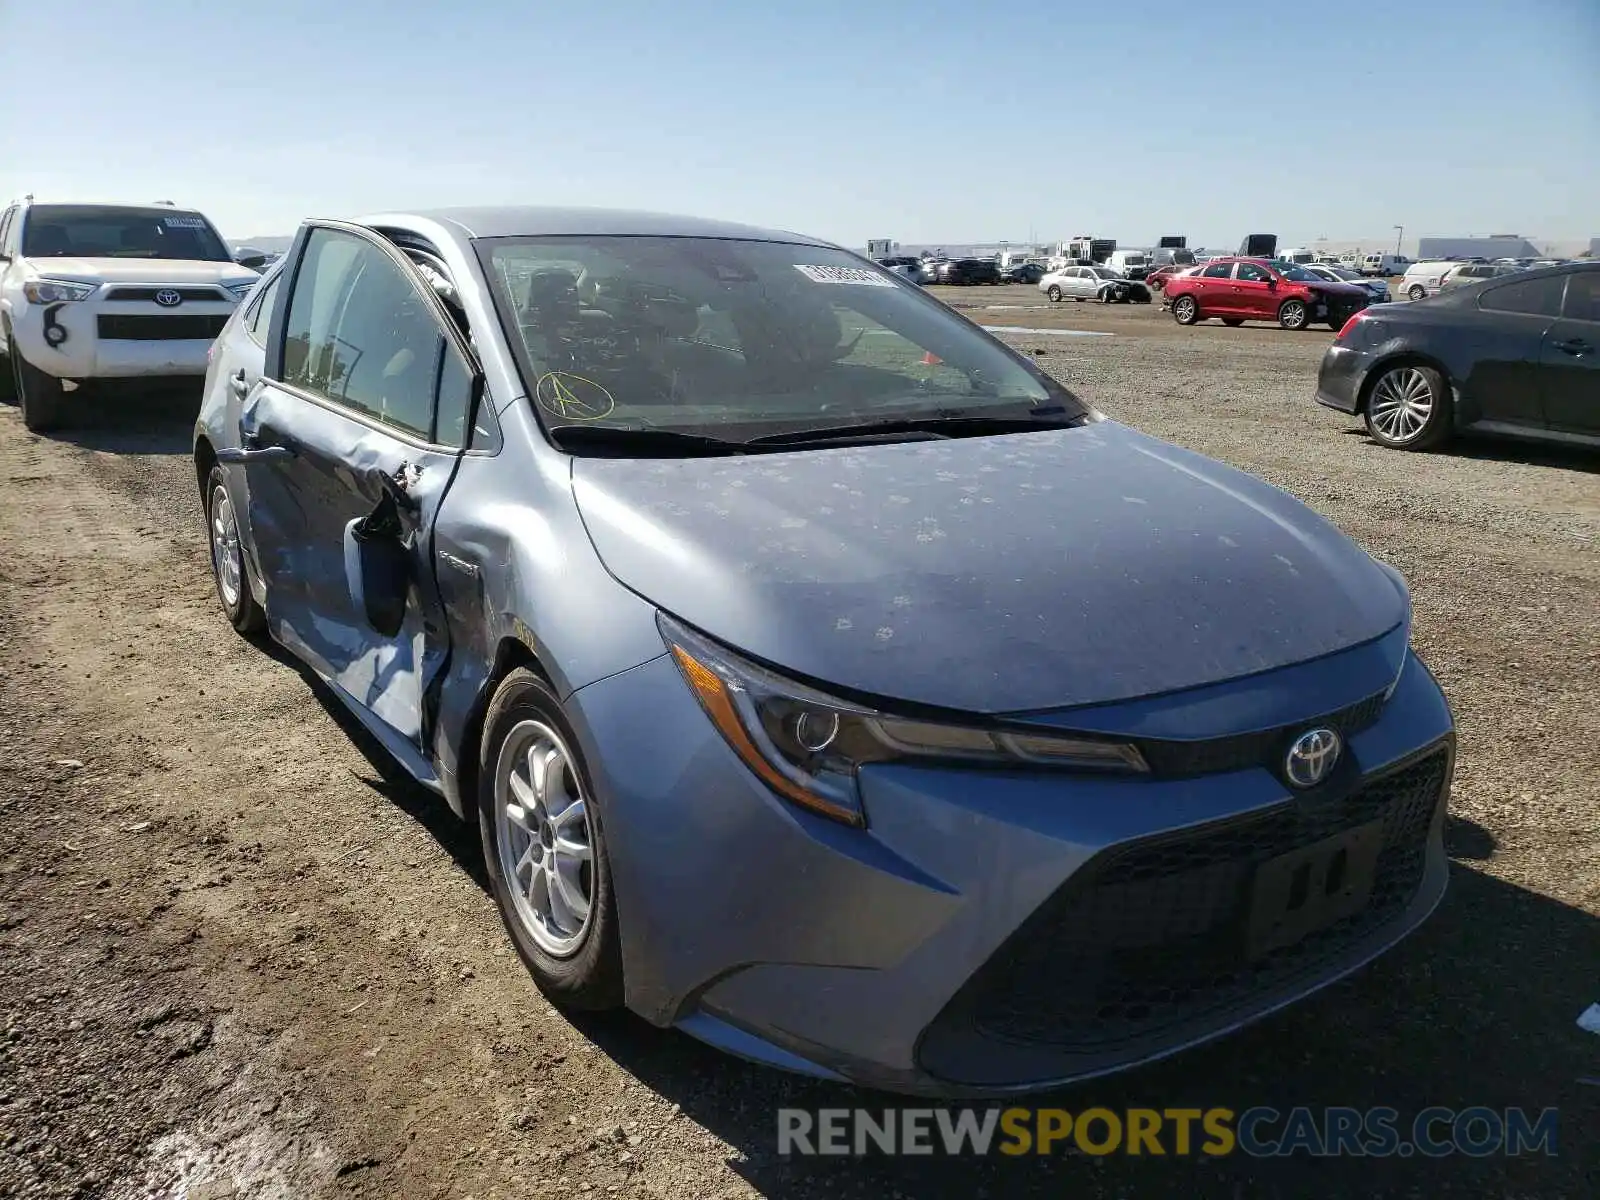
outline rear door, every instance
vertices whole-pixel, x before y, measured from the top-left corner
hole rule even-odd
[[[477,379],[470,353],[435,297],[400,250],[362,227],[320,222],[303,228],[282,279],[289,292],[267,347],[264,376],[242,405],[238,424],[248,480],[252,536],[268,590],[266,608],[272,634],[351,700],[372,730],[394,749],[424,747],[423,695],[448,655],[448,636],[431,562],[432,525],[462,452],[459,416]]]
[[[1546,423],[1554,430],[1600,436],[1600,269],[1572,271],[1568,276],[1560,319],[1547,328],[1541,352],[1541,381]]]
[[[1541,359],[1547,332],[1557,321],[1561,311],[1564,277],[1558,276],[1487,283],[1470,301],[1476,304],[1479,316],[1472,331],[1472,369],[1465,383],[1470,409],[1475,409],[1480,419],[1514,426],[1536,428],[1545,425]]]
[[[1233,291],[1232,279],[1235,266],[1232,262],[1207,264],[1194,278],[1196,298],[1201,312],[1207,315],[1235,315],[1238,303]]]

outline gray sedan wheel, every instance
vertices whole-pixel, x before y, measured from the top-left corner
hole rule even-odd
[[[220,604],[235,629],[244,634],[256,633],[265,627],[265,613],[252,594],[245,566],[243,544],[236,513],[227,489],[221,466],[214,466],[207,479],[205,509],[215,586]]]
[[[1424,449],[1440,444],[1449,436],[1451,425],[1451,399],[1448,387],[1439,371],[1415,364],[1403,364],[1386,369],[1372,385],[1364,410],[1364,419],[1370,436],[1382,445],[1399,449]]]
[[[1425,287],[1419,284],[1412,284],[1407,293],[1410,299],[1414,301],[1421,300],[1427,296],[1427,292]]]
[[[1052,302],[1060,302],[1063,295],[1061,288],[1057,285],[1051,285],[1046,292],[1048,300]]]
[[[577,743],[554,692],[531,670],[517,668],[500,685],[486,714],[480,762],[479,814],[485,861],[495,899],[512,940],[541,989],[556,1003],[575,1009],[609,1009],[622,1003],[621,951],[601,815]]]

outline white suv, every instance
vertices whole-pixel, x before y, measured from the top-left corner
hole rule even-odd
[[[262,277],[233,261],[219,233],[201,213],[172,207],[32,203],[31,198],[0,213],[0,354],[9,360],[0,379],[0,395],[13,388],[27,428],[41,432],[61,423],[69,390],[83,381],[205,375],[210,346],[238,303]]]

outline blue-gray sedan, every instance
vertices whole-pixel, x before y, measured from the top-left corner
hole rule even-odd
[[[1328,983],[1388,948],[1427,916],[1446,887],[1442,833],[1455,741],[1444,696],[1409,648],[1409,596],[1399,576],[1279,489],[1106,419],[1012,350],[902,279],[842,248],[795,234],[639,213],[486,208],[307,222],[216,343],[194,447],[220,602],[240,631],[264,630],[307,664],[414,776],[481,829],[487,871],[512,940],[545,993],[571,1009],[623,1006],[745,1057],[813,1075],[914,1092],[998,1094],[1114,1070],[1222,1034]]]

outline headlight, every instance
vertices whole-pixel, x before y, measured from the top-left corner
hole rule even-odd
[[[1013,728],[987,728],[901,718],[824,694],[743,659],[662,613],[657,622],[677,665],[715,727],[748,767],[774,791],[798,805],[854,826],[866,825],[857,782],[857,769],[866,763],[902,760],[992,765],[1017,769],[1035,767],[1142,773],[1149,770],[1136,746]]]
[[[28,302],[36,304],[48,304],[81,301],[93,294],[98,285],[46,279],[23,283],[23,293]]]
[[[254,288],[259,281],[259,278],[251,281],[232,283],[225,283],[221,285],[233,298],[236,302],[244,299]]]

